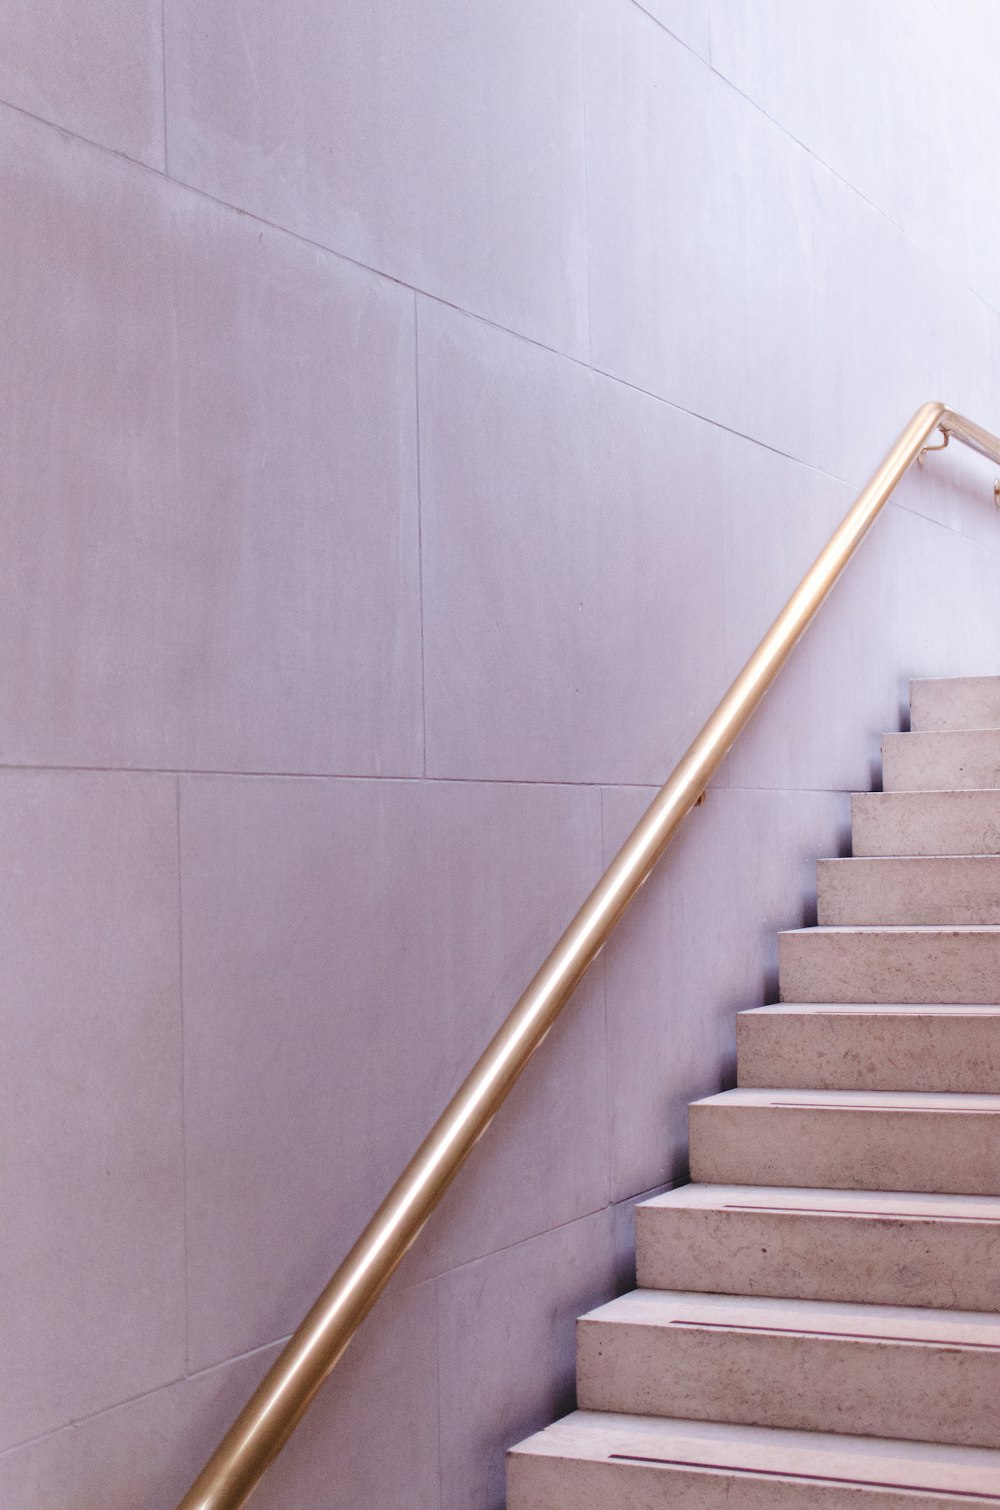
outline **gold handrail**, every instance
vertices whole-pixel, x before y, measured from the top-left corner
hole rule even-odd
[[[1000,465],[1000,439],[940,403],[928,403],[917,411],[591,893],[411,1161],[183,1499],[178,1510],[239,1510],[253,1493],[270,1461],[278,1454],[478,1140],[688,814],[697,802],[891,494],[938,428]]]

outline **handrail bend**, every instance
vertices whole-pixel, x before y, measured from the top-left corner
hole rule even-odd
[[[927,403],[916,412],[616,856],[295,1333],[180,1504],[179,1510],[239,1510],[253,1493],[270,1461],[278,1454],[418,1234],[607,939],[711,779],[894,490],[937,428],[1000,464],[1000,439],[940,403]]]

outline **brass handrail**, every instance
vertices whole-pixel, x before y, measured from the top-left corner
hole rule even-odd
[[[1000,464],[1000,439],[940,403],[928,403],[917,411],[628,838],[324,1290],[182,1500],[178,1510],[239,1510],[253,1493],[268,1465],[278,1454],[478,1140],[687,815],[695,805],[891,494],[938,429]]]

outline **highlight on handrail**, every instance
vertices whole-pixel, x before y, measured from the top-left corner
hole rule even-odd
[[[252,1495],[269,1463],[278,1454],[471,1151],[688,814],[695,805],[895,488],[937,430],[1000,464],[1000,439],[940,403],[927,403],[916,412],[616,856],[299,1327],[183,1499],[178,1510],[238,1510]]]

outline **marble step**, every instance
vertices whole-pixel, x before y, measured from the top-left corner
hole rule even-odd
[[[817,866],[817,913],[820,926],[938,925],[945,924],[1000,926],[1000,856],[935,856],[927,857],[884,857],[820,860]]]
[[[882,740],[883,791],[929,791],[1000,788],[1000,729],[886,734]]]
[[[859,793],[852,797],[853,855],[860,856],[983,855],[1000,855],[1000,791],[991,789],[974,791]]]
[[[778,935],[779,988],[782,1001],[809,1003],[856,1004],[880,1003],[973,1004],[988,1005],[1000,1002],[1000,927],[914,926],[908,927],[816,927],[785,932]]]
[[[641,1288],[1000,1312],[1000,1196],[966,1196],[741,1185],[691,1184],[643,1202],[635,1210],[638,1283]]]
[[[689,1108],[691,1179],[711,1183],[985,1195],[1000,1194],[1000,1095],[951,1095],[908,1092],[741,1088],[696,1101]]]
[[[988,1449],[922,1444],[904,1441],[579,1410],[515,1447],[508,1456],[508,1510],[721,1510],[875,1510],[967,1510],[1000,1505],[1000,1455]]]
[[[1000,1445],[1000,1314],[646,1290],[636,1290],[591,1312],[577,1324],[578,1398],[581,1408],[808,1431],[833,1432],[997,1449]]]
[[[913,731],[1000,729],[1000,676],[975,677],[913,680],[910,684],[910,722]]]
[[[1000,1094],[1000,1007],[945,1004],[868,1004],[784,1003],[740,1012],[737,1017],[738,1085],[746,1087],[816,1088],[834,1090],[882,1090]]]

